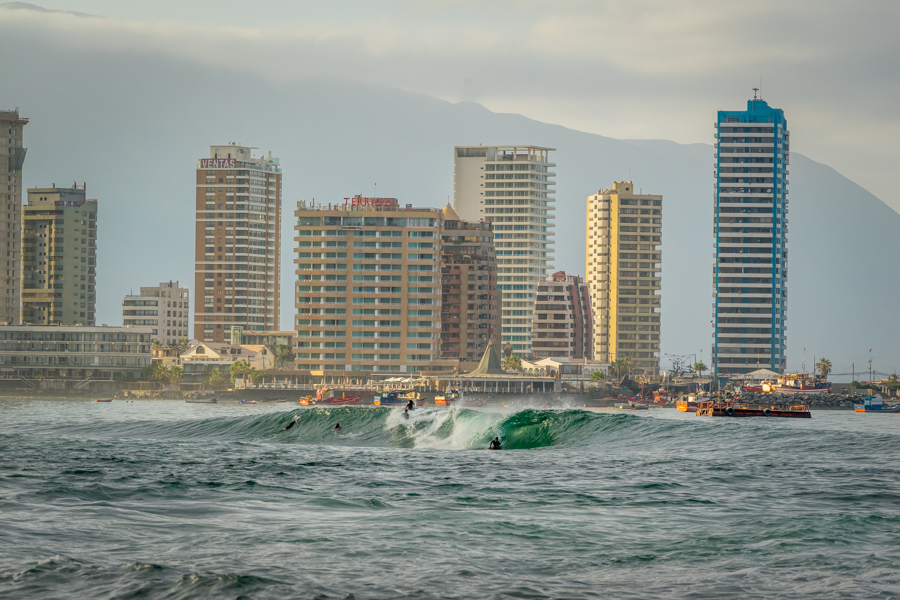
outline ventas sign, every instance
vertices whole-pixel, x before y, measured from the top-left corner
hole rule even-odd
[[[231,169],[236,168],[236,159],[232,158],[210,158],[206,159],[200,159],[200,164],[201,168],[208,169],[218,168]]]

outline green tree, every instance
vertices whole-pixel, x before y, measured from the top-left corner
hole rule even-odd
[[[831,361],[823,357],[816,364],[816,368],[821,376],[826,379],[828,375],[832,370],[832,365]]]
[[[627,356],[616,360],[611,363],[611,368],[615,370],[617,380],[620,379],[624,375],[629,375],[633,365],[633,359]]]
[[[228,381],[228,376],[219,366],[210,372],[207,377],[207,382],[211,385],[216,386],[225,385]]]
[[[155,355],[160,350],[164,347],[163,346],[159,339],[153,339],[151,343],[151,348]]]
[[[167,377],[168,383],[175,385],[179,384],[183,381],[184,375],[184,371],[182,367],[175,366],[167,369]]]
[[[503,352],[507,359],[511,356],[512,356],[513,348],[512,343],[508,342],[504,345]]]
[[[590,382],[600,382],[605,381],[607,377],[605,373],[602,370],[598,369],[593,371],[591,375]]]
[[[293,349],[289,346],[281,345],[276,345],[273,354],[275,363],[275,367],[279,369],[283,368],[285,363],[288,362],[292,363],[294,359]]]
[[[236,361],[229,367],[230,381],[233,383],[236,379],[244,377],[246,375],[250,375],[255,369],[251,366],[249,361],[245,359]]]
[[[522,362],[521,358],[516,355],[510,355],[502,362],[502,368],[506,371],[511,371],[522,372]]]
[[[693,365],[693,369],[698,372],[701,377],[704,371],[708,369],[704,362],[700,361],[698,361]]]

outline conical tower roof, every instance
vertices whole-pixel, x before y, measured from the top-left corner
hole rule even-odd
[[[446,222],[448,220],[455,221],[462,221],[458,215],[451,206],[449,201],[443,210],[443,218]]]
[[[493,340],[490,340],[481,360],[477,368],[466,375],[470,376],[499,375],[505,375],[500,359],[497,353],[494,349]]]

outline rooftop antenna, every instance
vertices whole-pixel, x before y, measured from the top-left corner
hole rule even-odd
[[[757,100],[757,93],[759,90],[759,88],[755,87],[753,88],[752,88],[754,92],[754,96],[753,99],[756,100]]]

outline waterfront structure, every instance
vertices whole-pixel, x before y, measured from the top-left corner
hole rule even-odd
[[[70,326],[44,325],[19,325],[15,326],[0,326],[0,369],[8,376],[30,379],[45,379],[66,378],[83,381],[88,378],[101,379],[140,378],[142,368],[151,365],[151,338],[150,327]]]
[[[594,315],[594,357],[598,362],[607,363],[622,359],[630,359],[633,371],[657,375],[660,367],[660,340],[662,195],[635,194],[632,181],[616,181],[611,188],[587,197],[587,278]]]
[[[715,241],[712,368],[716,377],[751,372],[761,368],[779,372],[784,370],[786,362],[787,262],[789,132],[783,110],[772,108],[763,100],[755,97],[747,102],[747,111],[719,111],[717,121],[715,209],[714,221]]]
[[[553,148],[526,145],[522,146],[462,146],[454,148],[454,209],[461,218],[470,221],[484,220],[492,223],[498,264],[498,283],[502,296],[502,344],[511,343],[514,353],[522,357],[531,356],[532,322],[537,285],[548,273],[554,250],[554,165],[549,155]]]
[[[200,342],[193,345],[185,351],[179,357],[183,372],[185,383],[197,384],[206,382],[213,370],[219,370],[223,376],[230,377],[230,368],[236,361],[247,361],[252,369],[261,371],[267,369],[274,368],[274,357],[265,346],[211,342]]]
[[[5,242],[6,258],[5,265],[0,264],[0,323],[15,324],[20,323],[21,281],[21,239],[22,187],[23,183],[22,170],[27,149],[23,146],[23,128],[28,122],[27,118],[20,117],[17,109],[0,111],[0,241]]]
[[[594,352],[593,319],[589,289],[581,277],[568,275],[563,270],[552,275],[538,284],[532,331],[532,356],[539,358],[565,358],[593,360]]]
[[[441,293],[442,213],[440,209],[401,207],[396,198],[367,198],[356,196],[334,205],[298,203],[295,213],[297,242],[295,305],[295,357],[297,369],[319,372],[350,371],[365,373],[412,373],[455,368],[455,361],[440,361]]]
[[[189,337],[188,322],[190,306],[189,301],[189,291],[187,287],[180,287],[178,281],[161,282],[157,287],[141,287],[139,295],[128,295],[123,298],[123,325],[150,326],[152,336],[164,346],[173,346],[183,339]]]
[[[493,341],[495,349],[500,344],[501,312],[501,299],[497,284],[497,263],[491,224],[483,221],[471,222],[462,220],[448,203],[443,212],[442,248],[441,253],[441,330],[440,353],[441,358],[459,361],[459,371],[467,371],[476,367],[489,343]]]
[[[96,296],[97,200],[86,198],[86,184],[74,183],[72,188],[28,188],[28,203],[24,208],[22,243],[22,297],[21,320],[25,325],[95,325]]]
[[[232,327],[237,326],[246,331],[262,331],[278,329],[279,318],[282,171],[279,159],[272,156],[253,158],[251,148],[232,143],[222,146],[210,146],[210,158],[199,159],[196,178],[196,222],[194,339],[221,343],[230,339]]]

